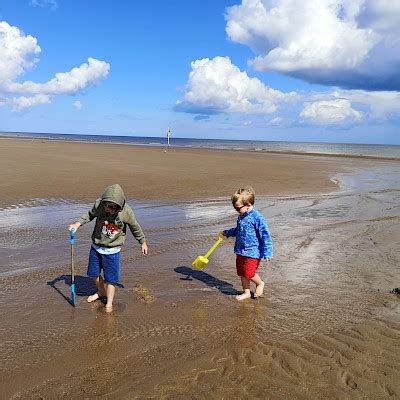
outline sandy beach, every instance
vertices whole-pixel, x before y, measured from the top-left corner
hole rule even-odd
[[[236,188],[247,184],[250,179],[257,192],[265,194],[311,193],[315,191],[327,191],[335,188],[335,184],[329,180],[331,174],[344,169],[343,161],[333,157],[328,158],[308,156],[300,157],[291,155],[263,154],[255,152],[173,148],[166,154],[163,147],[147,147],[112,144],[2,138],[0,142],[0,163],[3,192],[0,201],[0,206],[7,206],[33,197],[73,199],[91,201],[111,182],[118,181],[124,189],[127,197],[142,200],[181,200],[204,199],[212,197],[228,197]],[[346,165],[351,166],[351,161],[347,160]]]
[[[159,147],[2,138],[0,142],[0,216],[3,223],[0,231],[1,365],[0,397],[6,399],[223,399],[380,399],[400,397],[400,298],[390,291],[400,285],[400,163],[396,161],[219,150],[173,148],[166,153]],[[124,189],[126,196],[146,234],[149,246],[149,256],[143,258],[134,239],[129,236],[122,253],[122,287],[117,289],[113,314],[107,315],[101,302],[88,304],[85,298],[95,290],[85,273],[92,225],[88,223],[78,231],[75,248],[77,303],[74,309],[69,303],[69,247],[67,226],[88,209],[106,186],[119,182]],[[242,289],[234,267],[233,241],[224,241],[201,272],[190,267],[192,260],[207,250],[220,230],[234,226],[237,216],[230,204],[231,192],[250,183],[256,190],[256,206],[267,219],[274,240],[275,256],[269,267],[261,266],[259,271],[266,283],[264,299],[237,302],[234,297]]]

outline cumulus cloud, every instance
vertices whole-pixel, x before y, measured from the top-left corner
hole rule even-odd
[[[52,96],[67,95],[73,95],[89,87],[98,83],[108,76],[110,65],[104,61],[89,57],[87,62],[66,72],[57,72],[54,77],[47,82],[43,83],[38,83],[30,81],[18,82],[17,78],[38,63],[41,49],[37,43],[37,39],[29,35],[25,35],[19,28],[10,25],[3,20],[0,24],[0,94],[8,99],[7,103],[12,104],[14,112],[38,104],[49,103]],[[22,96],[17,98],[11,96],[17,94]]]
[[[237,112],[249,114],[272,113],[276,111],[280,102],[290,101],[297,96],[294,92],[286,93],[267,87],[258,79],[249,77],[246,72],[242,72],[239,68],[232,64],[229,57],[216,57],[211,60],[207,58],[191,62],[191,70],[184,94],[183,100],[178,100],[174,110],[191,113],[206,115]]]
[[[367,107],[368,113],[368,117],[374,119],[384,119],[399,118],[400,112],[400,92],[388,91],[377,91],[371,92],[360,90],[339,90],[331,92],[332,97],[337,98],[345,98],[352,102],[352,103]]]
[[[339,124],[344,123],[365,121],[366,122],[380,120],[395,120],[399,118],[400,112],[400,93],[392,91],[375,91],[353,90],[342,90],[339,89],[328,92],[322,93],[311,93],[303,95],[303,108],[299,117],[311,123]]]
[[[227,8],[227,20],[226,31],[230,40],[249,46],[257,56],[249,62],[252,67],[259,71],[275,70],[310,82],[337,86],[345,88],[375,90],[400,90],[400,42],[399,38],[400,28],[400,5],[399,1],[383,0],[243,0],[240,5]]]
[[[12,110],[15,111],[19,112],[25,109],[35,105],[42,104],[50,103],[50,97],[46,95],[40,94],[37,95],[29,97],[23,96],[17,98],[13,98],[12,97],[11,102],[13,106]]]
[[[56,73],[54,78],[45,83],[37,83],[30,81],[26,81],[22,83],[8,82],[4,85],[4,89],[10,92],[17,93],[30,93],[34,94],[39,93],[44,93],[50,95],[74,94],[84,89],[88,86],[94,85],[107,76],[109,71],[109,64],[103,61],[91,58],[89,58],[87,63],[83,63],[81,66],[73,68],[72,71]]]
[[[329,92],[297,93],[293,92],[285,93],[268,87],[255,78],[251,78],[237,67],[233,65],[228,57],[215,57],[213,60],[205,59],[193,61],[183,98],[176,103],[175,110],[190,113],[197,114],[196,120],[203,119],[208,115],[224,113],[263,114],[272,114],[281,109],[286,114],[273,117],[266,124],[270,126],[282,126],[287,122],[288,115],[291,121],[306,122],[311,124],[344,125],[365,122],[378,119],[390,119],[397,118],[400,113],[400,92],[390,91],[375,91],[335,89]]]
[[[39,61],[38,56],[41,51],[36,39],[30,35],[25,36],[17,27],[11,26],[6,21],[0,21],[0,88],[8,82],[12,82],[15,78],[30,68],[31,68]]]
[[[333,100],[322,100],[306,104],[300,114],[300,117],[318,124],[334,124],[359,120],[362,118],[362,113],[353,109],[351,103],[348,99],[335,99]]]

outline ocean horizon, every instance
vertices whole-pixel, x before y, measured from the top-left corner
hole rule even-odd
[[[201,148],[227,150],[240,150],[265,152],[319,155],[365,157],[391,159],[400,159],[400,145],[388,144],[333,143],[315,142],[274,141],[256,140],[238,140],[199,138],[176,138],[172,137],[170,141],[170,147],[193,148]],[[0,132],[0,137],[5,138],[22,138],[56,140],[79,141],[97,143],[105,143],[167,147],[167,137],[159,137],[112,135],[99,135],[48,133],[28,132]]]

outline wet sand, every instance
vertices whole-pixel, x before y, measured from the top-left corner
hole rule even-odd
[[[335,188],[335,184],[329,180],[331,174],[343,169],[343,161],[333,157],[299,156],[240,151],[226,151],[198,149],[172,148],[164,154],[164,148],[113,144],[21,139],[0,138],[0,170],[2,194],[0,201],[0,206],[6,206],[35,198],[58,198],[91,201],[101,193],[104,188],[117,180],[124,189],[127,197],[142,200],[175,200],[206,199],[212,197],[229,197],[233,191],[251,181],[257,193],[269,194],[306,193],[331,190]],[[351,161],[345,160],[345,165],[351,165]]]
[[[95,144],[38,142],[26,140],[1,140],[0,144],[2,193],[0,218],[5,222],[0,234],[1,352],[2,356],[0,390],[3,398],[98,398],[211,399],[232,398],[311,399],[374,399],[399,397],[400,333],[400,299],[389,290],[399,286],[400,198],[400,164],[395,162],[205,150],[176,149],[166,154],[160,148]],[[122,288],[117,288],[114,314],[106,315],[101,301],[89,305],[85,299],[93,290],[92,283],[84,276],[92,226],[88,224],[79,230],[75,246],[77,307],[69,306],[69,247],[65,226],[90,205],[106,184],[120,181],[148,237],[150,253],[148,257],[140,257],[138,244],[130,236],[122,253]],[[231,241],[225,241],[211,257],[209,265],[201,271],[191,269],[191,260],[208,249],[219,230],[235,225],[236,215],[229,203],[229,196],[236,187],[250,183],[257,189],[257,208],[267,217],[275,245],[275,257],[269,267],[262,266],[259,271],[266,283],[265,298],[238,303],[233,297],[242,289],[235,272]]]

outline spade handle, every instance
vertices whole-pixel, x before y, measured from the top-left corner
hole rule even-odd
[[[208,258],[217,247],[224,239],[225,238],[219,237],[209,250],[207,252],[204,256],[206,258]]]
[[[74,271],[74,245],[75,231],[76,230],[72,229],[70,231],[70,247],[71,265],[71,283],[74,284],[74,280],[75,276]]]

